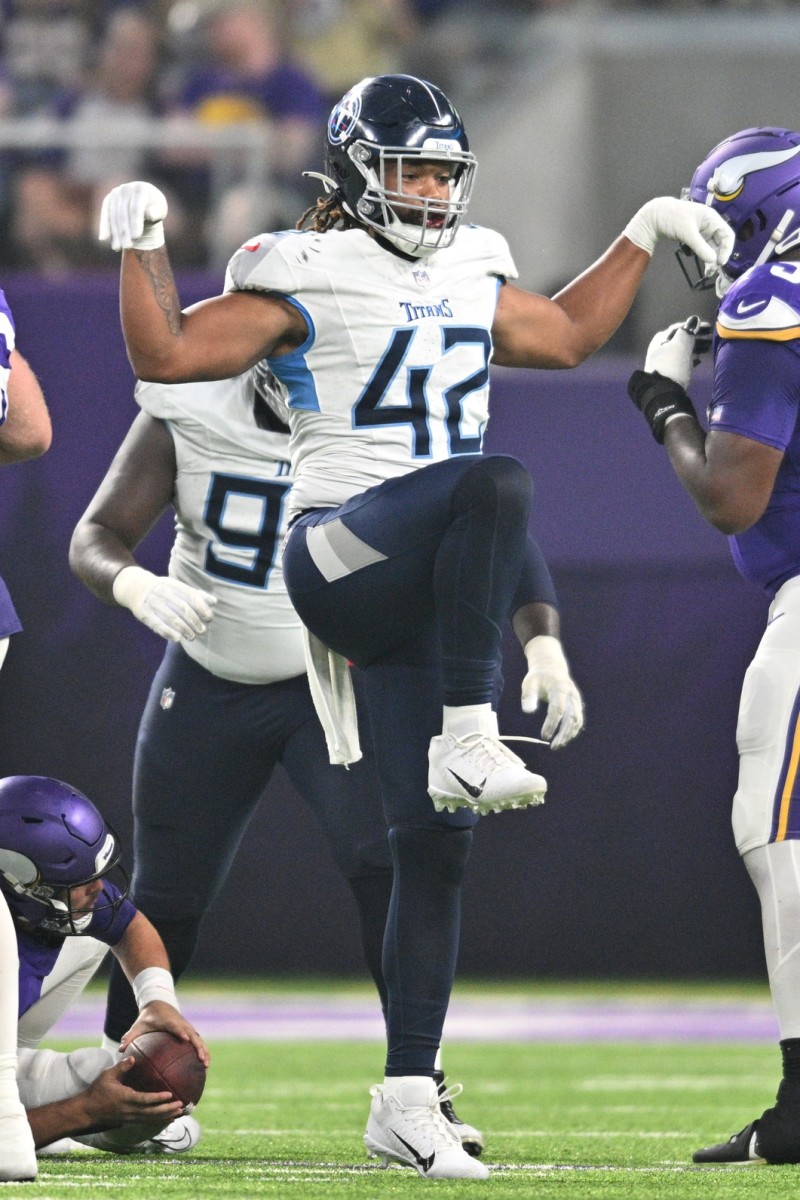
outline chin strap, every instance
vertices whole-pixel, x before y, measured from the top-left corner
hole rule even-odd
[[[794,217],[794,210],[787,209],[765,245],[753,264],[755,266],[763,264],[779,249],[786,249],[782,242],[784,233]],[[793,234],[785,240],[790,241]]]

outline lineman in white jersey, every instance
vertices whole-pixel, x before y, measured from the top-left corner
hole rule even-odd
[[[122,603],[170,643],[153,684],[140,727],[134,773],[135,850],[132,895],[163,935],[176,978],[183,973],[197,945],[202,917],[223,886],[242,835],[278,760],[315,812],[355,897],[366,961],[386,1007],[381,956],[393,871],[378,788],[370,755],[348,772],[332,768],[307,685],[301,626],[288,599],[279,560],[289,488],[288,435],[274,390],[263,370],[211,384],[172,385],[139,384],[135,393],[141,412],[75,532],[70,553],[74,570],[100,598]],[[569,680],[539,673],[525,680],[531,705],[542,695],[556,739],[565,743],[581,728],[580,698]],[[131,551],[170,503],[176,512],[176,533],[166,579],[136,566]],[[135,1017],[135,1000],[123,972],[112,966],[105,1030],[109,1045],[116,1045]],[[438,1063],[436,1079],[444,1111],[471,1155],[483,1150],[482,1135],[456,1116]],[[526,603],[533,595],[528,574],[521,582],[516,620],[521,639],[528,642],[542,620]]]
[[[290,596],[309,633],[309,658],[319,677],[318,709],[327,726],[333,756],[344,762],[358,754],[351,724],[340,720],[346,658],[361,666],[394,861],[394,888],[385,943],[388,1048],[384,1082],[375,1086],[365,1139],[369,1154],[409,1164],[425,1177],[486,1178],[484,1166],[465,1156],[438,1115],[433,1071],[456,963],[461,883],[477,813],[542,802],[546,784],[500,741],[493,704],[503,623],[511,611],[526,546],[531,480],[515,458],[480,455],[480,436],[488,414],[488,366],[566,367],[578,364],[608,339],[625,316],[660,236],[689,244],[707,262],[725,260],[732,233],[718,214],[672,198],[655,199],[641,209],[602,258],[551,301],[509,284],[514,272],[502,239],[464,226],[475,164],[459,114],[439,88],[409,76],[381,76],[358,83],[335,108],[328,122],[325,195],[303,221],[310,227],[266,245],[255,286],[241,262],[234,267],[233,289],[182,314],[162,239],[166,200],[151,184],[125,183],[105,197],[100,236],[122,251],[121,310],[128,352],[139,376],[164,382],[232,376],[266,357],[288,396],[298,490],[283,563]],[[241,255],[260,255],[259,237]]]

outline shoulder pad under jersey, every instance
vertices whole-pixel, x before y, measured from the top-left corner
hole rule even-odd
[[[134,394],[136,402],[143,411],[153,418],[175,422],[186,418],[197,424],[205,424],[211,427],[242,398],[252,407],[252,401],[254,385],[250,373],[246,372],[242,375],[224,380],[169,384],[138,381]]]
[[[468,246],[473,255],[479,258],[488,273],[495,274],[506,279],[513,280],[518,278],[518,272],[506,238],[496,230],[476,225],[464,225],[458,231],[456,243],[462,249]]]
[[[231,258],[226,271],[224,291],[243,290],[255,290],[289,292],[294,290],[295,283],[293,274],[280,250],[284,240],[309,236],[301,231],[290,230],[277,233],[267,233],[256,236],[240,247]]]
[[[787,342],[800,338],[800,262],[780,262],[753,267],[738,279],[725,295],[718,311],[716,329],[719,337],[726,340],[737,339],[752,339]]]

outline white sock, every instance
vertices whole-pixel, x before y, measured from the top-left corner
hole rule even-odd
[[[497,737],[498,733],[497,714],[492,710],[490,703],[460,706],[443,706],[443,733],[461,738],[476,733]]]
[[[433,1081],[429,1076],[394,1076],[392,1077],[384,1077],[383,1089],[390,1092],[396,1092],[404,1085],[410,1083],[416,1084],[423,1082],[430,1085]]]

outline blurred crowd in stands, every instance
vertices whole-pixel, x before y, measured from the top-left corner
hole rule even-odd
[[[145,178],[158,184],[170,198],[169,241],[176,265],[221,267],[240,242],[257,231],[291,227],[319,192],[319,183],[302,179],[302,169],[320,169],[324,120],[331,106],[352,83],[367,75],[404,70],[436,81],[461,105],[470,80],[491,84],[494,66],[513,53],[516,31],[537,14],[586,5],[586,0],[492,0],[490,10],[479,0],[0,0],[0,268],[31,268],[50,273],[109,264],[108,252],[95,241],[99,205],[108,188],[128,179]],[[792,6],[785,0],[602,0],[602,8],[742,8]]]

